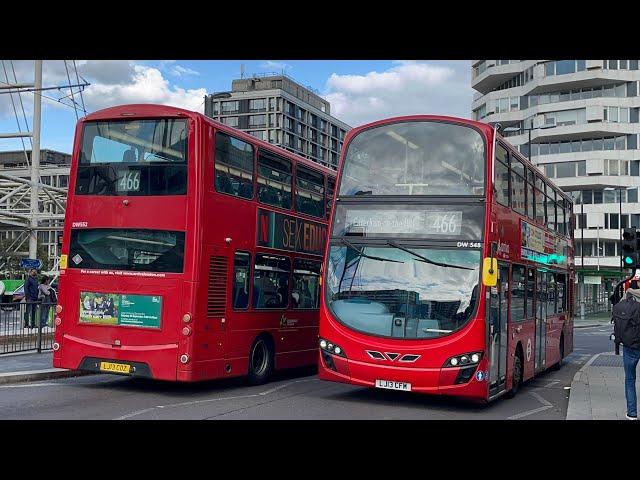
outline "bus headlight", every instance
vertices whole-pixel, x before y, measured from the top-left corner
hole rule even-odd
[[[191,334],[191,329],[187,326],[185,326],[182,330],[183,335],[188,336]]]
[[[56,316],[55,319],[55,324],[56,326],[60,326],[62,322],[62,319],[60,317]]]
[[[319,343],[320,349],[331,354],[341,356],[346,358],[344,351],[341,347],[322,338],[320,338]]]
[[[188,323],[191,322],[191,315],[189,313],[185,313],[183,317],[183,321],[184,323]]]
[[[180,361],[183,365],[184,364],[188,363],[190,358],[189,357],[187,354],[183,354],[182,356],[181,354]]]
[[[57,314],[61,313],[63,309],[62,305],[58,304],[55,310]]]
[[[54,351],[58,351],[60,348],[60,347],[59,343],[55,342],[54,342],[52,347]]]
[[[462,354],[451,357],[444,363],[443,368],[452,367],[458,367],[475,366],[479,363],[482,358],[483,352],[472,352],[470,353]]]

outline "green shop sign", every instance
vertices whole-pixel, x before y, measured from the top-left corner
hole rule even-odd
[[[132,295],[126,295],[92,292],[80,292],[80,312],[79,317],[81,323],[86,323],[121,326],[134,326],[148,328],[160,328],[162,300],[162,296]]]

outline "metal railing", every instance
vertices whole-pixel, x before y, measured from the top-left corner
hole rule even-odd
[[[55,326],[54,322],[56,303],[30,302],[15,302],[13,303],[0,303],[0,355],[4,354],[35,350],[39,353],[43,351],[52,349],[54,340]]]

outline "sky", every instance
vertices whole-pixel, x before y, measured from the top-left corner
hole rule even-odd
[[[246,75],[274,72],[287,74],[303,85],[309,86],[331,103],[331,114],[352,126],[392,116],[408,114],[441,114],[470,118],[473,93],[470,85],[471,61],[343,60],[256,60],[192,61],[169,60],[147,61],[123,60],[75,60],[78,74],[90,84],[83,92],[84,107],[88,113],[107,107],[129,103],[159,103],[204,112],[204,94],[231,90],[231,80],[239,78],[242,64]],[[71,153],[77,114],[84,115],[81,108],[77,113],[71,105],[70,89],[43,91],[42,111],[41,147]],[[22,93],[21,98],[0,91],[0,134],[32,129],[33,93]],[[44,60],[43,65],[43,87],[57,87],[76,83],[74,60]],[[33,83],[34,61],[3,60],[0,64],[0,86],[10,83]],[[0,151],[23,149],[21,139],[0,139]],[[76,93],[74,100],[83,107]],[[26,146],[30,150],[29,139],[24,139]],[[20,129],[13,109],[18,113]]]

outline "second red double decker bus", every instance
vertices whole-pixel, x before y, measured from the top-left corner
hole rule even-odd
[[[335,172],[197,113],[177,108],[155,105],[125,105],[91,113],[77,124],[61,260],[60,295],[57,311],[53,362],[55,367],[115,373],[166,380],[193,381],[247,374],[254,383],[265,382],[274,369],[316,364],[317,356],[319,282],[329,209],[334,189]]]
[[[458,118],[426,115],[387,119],[356,128],[347,134],[341,160],[324,269],[320,319],[320,375],[321,379],[379,388],[461,396],[488,401],[507,393],[514,396],[523,382],[551,366],[558,367],[573,347],[573,221],[571,200],[513,148],[490,125]]]

